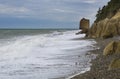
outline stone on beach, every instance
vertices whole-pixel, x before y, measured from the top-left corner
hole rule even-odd
[[[120,41],[113,41],[111,42],[106,46],[104,50],[103,55],[108,56],[106,55],[111,55],[115,54],[119,56],[120,54]],[[111,62],[108,69],[109,70],[120,68],[120,58],[112,57],[114,58]]]
[[[113,50],[115,41],[110,42],[108,45],[107,45],[103,51],[103,55],[107,56],[108,55],[112,54],[114,51]]]
[[[120,59],[115,59],[113,60],[112,61],[110,65],[109,64],[109,69],[108,70],[116,69],[120,68]]]
[[[110,55],[115,53],[117,53],[115,54],[120,53],[120,41],[113,41],[109,43],[105,48],[103,52],[103,55],[108,56],[106,55]]]

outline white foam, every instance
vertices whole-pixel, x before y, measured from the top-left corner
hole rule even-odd
[[[24,70],[24,75],[25,73],[27,74],[34,75],[31,77],[38,75],[45,78],[42,79],[45,79],[54,77],[58,76],[57,77],[70,74],[72,71],[76,71],[78,67],[74,68],[74,64],[76,61],[76,59],[80,60],[74,55],[78,55],[80,53],[68,52],[66,51],[69,50],[75,50],[79,49],[84,50],[86,49],[87,51],[87,46],[92,46],[90,45],[95,43],[95,42],[87,40],[72,40],[70,39],[79,38],[83,38],[84,36],[84,34],[76,35],[74,34],[78,31],[74,31],[58,32],[57,31],[50,34],[43,34],[31,36],[23,36],[17,37],[5,42],[3,46],[1,44],[0,51],[0,71],[1,69],[0,73],[6,73],[6,75],[11,73],[12,75],[13,73],[12,79],[13,77],[17,77],[17,79],[20,79],[15,75],[19,75],[17,71],[15,70],[21,71],[19,70]],[[32,70],[34,67],[43,68],[41,69],[35,70],[35,72],[32,72],[32,71],[28,73],[28,71]],[[63,68],[59,67],[59,65],[62,65],[63,63]],[[27,79],[27,76],[25,76],[25,79]],[[2,67],[7,67],[3,69],[2,68]],[[68,59],[70,58],[68,57],[74,57],[72,58]],[[58,68],[53,68],[51,67],[56,67]],[[65,57],[67,56],[68,58]],[[61,71],[59,72],[56,71]],[[16,72],[16,74],[15,73],[13,72]],[[62,73],[65,72],[64,74]],[[0,77],[1,79],[1,74]],[[29,68],[30,66],[30,70]],[[47,68],[49,69],[46,69]],[[42,71],[43,70],[45,71]],[[51,75],[52,74],[54,75]]]
[[[83,71],[81,71],[81,72],[71,76],[65,79],[69,79],[74,78],[74,77],[86,72],[87,71],[91,70],[89,69],[91,68],[87,68]]]

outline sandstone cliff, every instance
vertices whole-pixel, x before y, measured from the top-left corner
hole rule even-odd
[[[120,35],[120,0],[111,0],[106,4],[108,5],[106,5],[101,8],[98,9],[100,10],[98,10],[96,15],[96,19],[93,24],[91,28],[89,29],[89,33],[85,34],[89,37],[96,38],[109,38],[115,36]]]
[[[120,34],[120,11],[118,11],[113,17],[108,19],[108,18],[105,19],[93,24],[91,28],[89,30],[88,37],[95,38],[103,38],[104,39],[109,38],[115,36],[119,36]],[[113,41],[111,42],[107,45],[103,51],[103,55],[105,56],[117,54],[119,57],[120,55],[120,41]],[[116,69],[116,68],[120,68],[120,58],[117,58],[113,56],[113,60],[111,60],[111,62],[109,66],[108,67],[109,70]]]
[[[89,30],[88,37],[97,38],[107,38],[115,36],[120,35],[120,11],[118,11],[113,17],[109,19],[107,18],[98,22],[93,24],[91,28]]]
[[[97,14],[95,22],[93,24],[86,34],[87,37],[94,38],[100,38],[105,39],[110,38],[115,36],[119,36],[120,34],[120,7],[119,3],[120,5],[120,0],[111,0],[109,3],[108,1],[108,5],[103,7],[102,9],[99,9],[98,14]],[[110,60],[111,62],[108,67],[109,70],[116,69],[116,68],[120,68],[120,57],[116,58],[115,56],[114,58],[114,55],[120,56],[120,41],[113,41],[111,42],[107,45],[103,51],[103,55],[107,57],[108,57],[109,54],[112,58],[113,57],[113,60]],[[119,5],[116,5],[117,4]]]

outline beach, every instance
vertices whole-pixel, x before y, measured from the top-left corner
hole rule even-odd
[[[98,45],[99,49],[93,50],[89,52],[93,53],[97,55],[97,57],[91,61],[92,65],[90,71],[84,72],[86,73],[80,74],[78,76],[78,74],[71,78],[72,79],[120,79],[120,69],[108,70],[108,66],[110,63],[112,59],[118,57],[116,58],[120,58],[120,55],[114,55],[110,56],[112,55],[108,56],[103,56],[103,51],[106,45],[110,42],[114,40],[115,42],[115,40],[119,40],[120,38],[120,37],[116,37],[118,36],[115,37],[106,39],[102,39],[98,38],[100,39],[95,39],[97,43],[96,44],[97,47]]]
[[[120,79],[119,75],[120,71],[119,69],[113,70],[108,70],[108,66],[110,62],[114,57],[114,56],[119,58],[120,56],[120,55],[104,56],[103,55],[103,51],[105,47],[110,41],[115,40],[119,40],[119,37],[117,37],[106,39],[97,39],[85,38],[85,34],[75,35],[75,33],[79,31],[77,30],[1,30],[0,37],[0,78],[3,79],[31,79],[82,79]]]
[[[0,0],[0,79],[120,79],[120,0]]]

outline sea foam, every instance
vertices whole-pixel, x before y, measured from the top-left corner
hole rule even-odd
[[[95,42],[94,40],[72,40],[78,38],[82,38],[86,35],[83,34],[77,35],[74,34],[78,31],[74,30],[72,31],[65,31],[63,32],[55,31],[51,33],[47,34],[28,35],[23,36],[19,36],[11,38],[8,40],[2,41],[0,45],[0,78],[9,79],[32,79],[49,79],[62,77],[66,78],[71,75],[75,74],[81,71],[81,72],[85,71],[87,70],[85,69],[90,67],[89,60],[92,58],[90,58],[85,55],[87,51],[91,50],[92,49],[92,45],[96,43]]]

